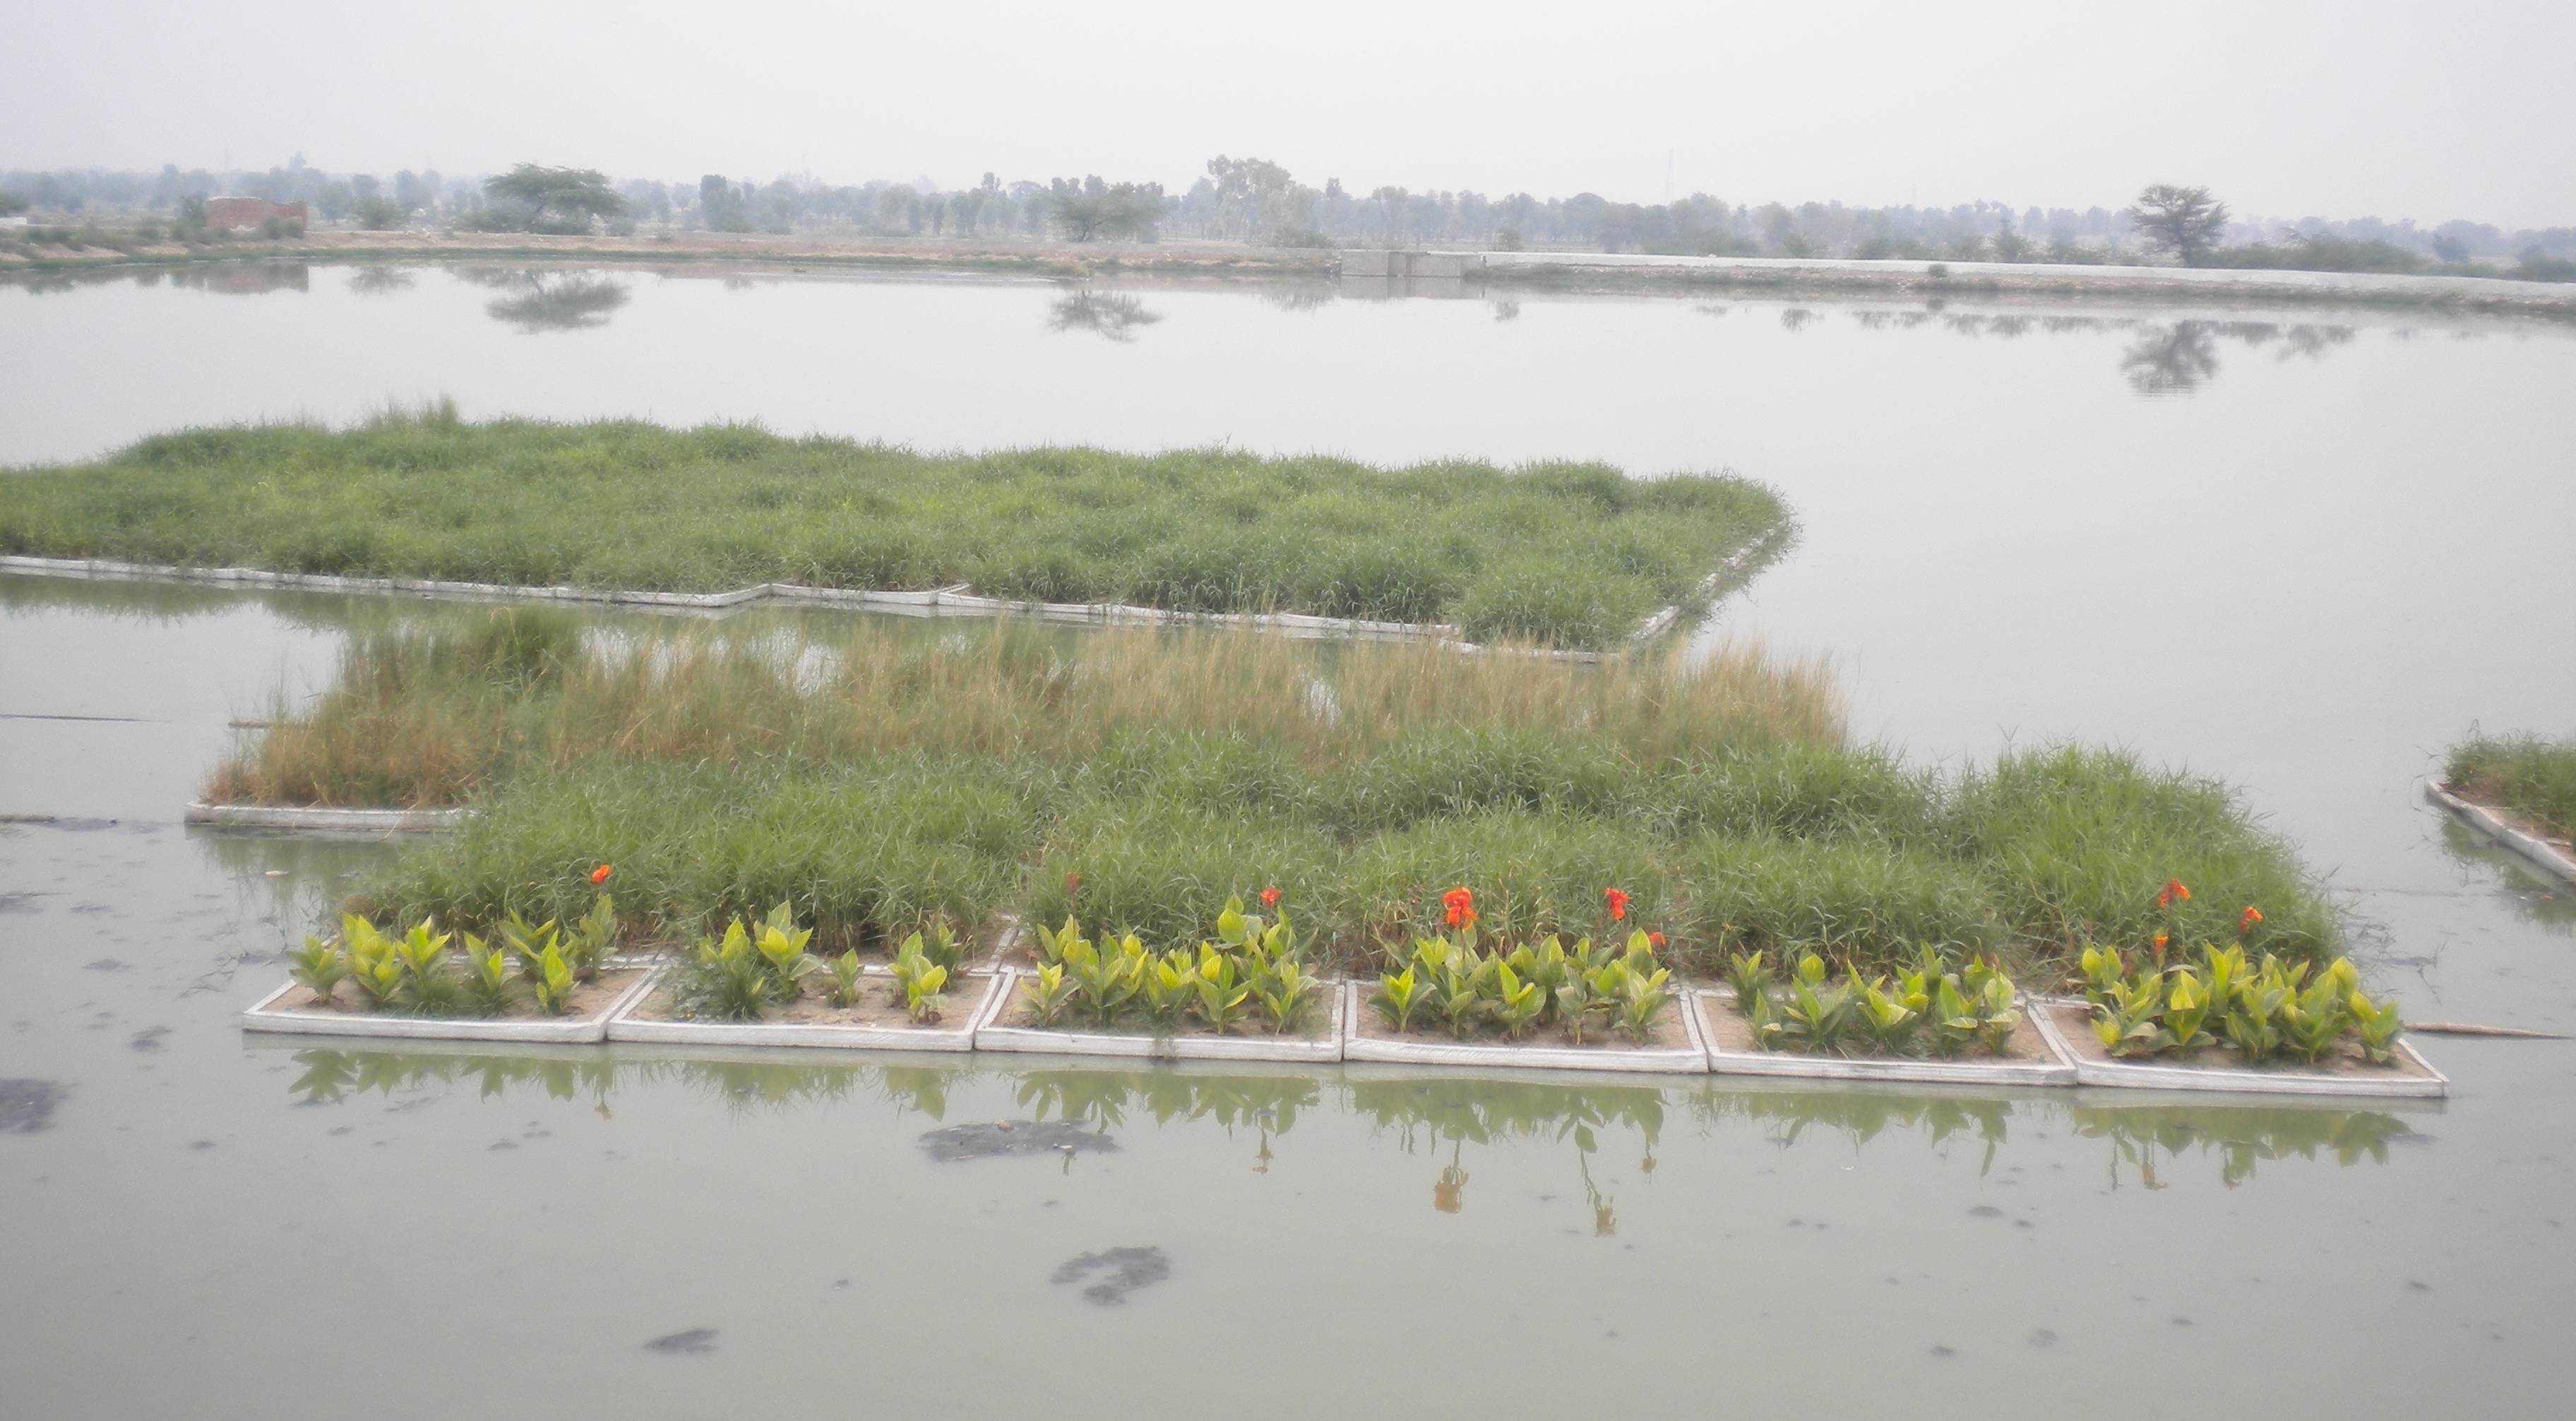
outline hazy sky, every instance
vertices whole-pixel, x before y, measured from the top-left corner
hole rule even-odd
[[[2245,214],[2470,218],[2511,226],[2576,224],[2576,127],[2561,82],[2576,44],[2576,5],[2563,0],[2105,5],[2054,3],[1343,3],[1243,5],[1126,0],[1067,6],[964,0],[896,5],[640,0],[501,3],[232,0],[222,4],[15,1],[0,58],[0,166],[267,167],[297,151],[326,169],[488,171],[522,159],[675,179],[810,172],[836,182],[929,175],[944,184],[1095,173],[1185,187],[1212,154],[1268,156],[1307,181],[1662,200],[1695,189],[1733,200],[2118,205],[2147,181],[2207,183]]]

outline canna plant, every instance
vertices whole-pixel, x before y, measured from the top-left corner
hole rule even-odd
[[[2364,1058],[2374,1064],[2386,1065],[2394,1062],[2395,1043],[2403,1030],[2396,1001],[2392,997],[2375,1004],[2356,987],[2346,998],[2346,1004]]]
[[[1430,990],[1417,975],[1416,965],[1409,963],[1398,973],[1381,973],[1379,990],[1372,996],[1372,1003],[1399,1033],[1410,1031],[1413,1015],[1428,1001]]]
[[[824,969],[823,961],[806,950],[813,930],[797,926],[789,900],[777,903],[762,923],[754,945],[770,979],[774,996],[781,1002],[792,1000],[801,993],[801,978]]]
[[[1039,1025],[1052,1025],[1063,1017],[1080,988],[1078,983],[1068,977],[1066,966],[1060,961],[1040,964],[1021,986],[1022,997],[1029,1005],[1032,1017]]]
[[[1234,1029],[1253,1009],[1253,987],[1244,974],[1238,955],[1219,949],[1214,943],[1201,943],[1193,986],[1197,999],[1191,1004],[1205,1025],[1221,1033]]]
[[[435,932],[432,922],[425,918],[392,944],[400,978],[393,997],[401,1009],[420,1015],[442,1016],[459,1015],[464,1004],[464,987],[451,968],[448,954],[449,934]]]
[[[1196,968],[1188,953],[1177,949],[1169,953],[1147,954],[1141,964],[1139,1001],[1150,1024],[1159,1032],[1166,1032],[1177,1026],[1180,1016],[1195,1000]]]
[[[478,1015],[497,1016],[505,1014],[511,1005],[510,984],[510,962],[502,948],[488,944],[472,933],[465,933],[464,940],[468,962],[464,987],[466,999]]]
[[[396,956],[393,943],[364,918],[354,914],[343,914],[343,938],[351,963],[351,976],[368,1006],[376,1010],[392,1010],[396,1005],[395,998],[404,981],[402,967]]]
[[[338,944],[308,934],[302,948],[289,954],[290,969],[293,980],[306,988],[319,1000],[332,1000],[337,984],[351,975],[351,969],[347,956]]]
[[[891,965],[900,999],[911,1020],[925,1024],[939,1020],[945,1008],[944,988],[949,978],[949,967],[933,961],[923,952],[917,934],[908,940]]]
[[[777,995],[766,963],[754,948],[752,937],[739,919],[730,920],[722,937],[702,937],[693,955],[674,974],[671,992],[676,1014],[686,1017],[708,1017],[726,1020],[758,1020]],[[545,976],[544,959],[541,955],[532,986]],[[550,943],[545,952],[560,962],[560,951]]]
[[[1507,1038],[1517,1039],[1528,1032],[1551,1003],[1537,982],[1525,980],[1515,972],[1507,960],[1493,963],[1492,1000],[1487,1008],[1496,1024]]]
[[[617,915],[610,895],[604,892],[597,896],[592,908],[559,937],[558,942],[563,957],[579,981],[587,983],[595,979],[615,941],[617,930]],[[783,912],[787,905],[781,903],[779,911]]]
[[[1924,945],[1910,969],[1867,979],[1845,972],[1838,979],[1819,953],[1804,954],[1776,989],[1759,953],[1739,953],[1730,961],[1729,975],[1737,990],[1736,1004],[1757,1043],[1768,1049],[1950,1058],[1975,1050],[2001,1055],[2019,1019],[2019,994],[2009,978],[1990,962],[1975,958],[1953,968],[1936,948]]]
[[[569,1008],[571,997],[577,983],[575,971],[565,957],[559,943],[548,946],[539,959],[537,975],[529,980],[539,1011],[549,1015],[564,1015]]]
[[[858,1006],[862,998],[863,964],[855,950],[846,950],[827,962],[831,982],[825,991],[826,1001],[837,1009]]]

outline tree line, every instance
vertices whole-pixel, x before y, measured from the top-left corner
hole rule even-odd
[[[927,181],[830,184],[803,175],[756,180],[708,173],[693,183],[611,178],[597,170],[523,165],[491,178],[448,177],[432,170],[333,175],[296,160],[261,172],[67,170],[0,173],[0,216],[14,206],[48,213],[184,211],[187,200],[222,191],[306,203],[321,222],[388,229],[425,221],[469,230],[633,232],[638,225],[777,234],[840,230],[867,236],[1143,241],[1185,237],[1287,247],[1454,245],[1699,255],[1827,256],[1876,259],[2102,262],[2158,251],[2186,264],[2322,266],[2349,270],[2417,270],[2518,253],[2535,273],[2576,257],[2576,226],[2510,232],[2460,220],[2429,229],[2371,218],[2274,224],[2238,222],[2206,189],[2155,184],[2127,208],[2042,208],[1981,201],[1952,207],[1738,204],[1702,193],[1659,204],[1617,203],[1590,192],[1562,198],[1381,186],[1362,192],[1333,179],[1309,186],[1273,160],[1216,156],[1185,190],[1095,175],[1004,183],[989,171],[971,186],[945,190]]]

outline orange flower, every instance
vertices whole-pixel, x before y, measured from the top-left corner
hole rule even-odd
[[[1610,887],[1604,891],[1608,907],[1609,917],[1614,921],[1625,920],[1630,896],[1617,887]]]
[[[612,874],[612,865],[604,862],[597,865],[590,873],[590,881],[595,885],[604,883]]]
[[[1281,896],[1281,891],[1276,885],[1263,887],[1258,896],[1261,903],[1266,907],[1274,907]]]
[[[1443,892],[1442,900],[1446,925],[1456,927],[1473,923],[1475,916],[1472,891],[1462,885]]]
[[[2177,902],[2188,902],[2191,896],[2190,890],[2179,879],[2169,878],[2157,894],[2156,904],[2161,909],[2170,907]]]
[[[2240,914],[2238,932],[2242,935],[2249,931],[2255,925],[2263,921],[2263,916],[2257,907],[2247,905]]]
[[[1661,931],[1650,931],[1647,935],[1650,946],[1660,950],[1666,945],[1666,937]]]
[[[2157,951],[2161,952],[2168,946],[2169,938],[2168,934],[2159,931],[2152,939],[2152,945]]]

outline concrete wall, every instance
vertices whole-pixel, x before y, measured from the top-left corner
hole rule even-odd
[[[1478,270],[1483,254],[1375,249],[1354,249],[1341,252],[1343,277],[1457,279]]]

